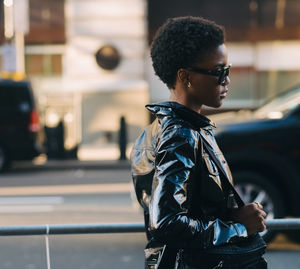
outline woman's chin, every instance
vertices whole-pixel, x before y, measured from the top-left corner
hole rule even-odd
[[[213,108],[217,108],[221,107],[223,103],[222,100],[219,100],[218,102],[209,106],[209,107]]]

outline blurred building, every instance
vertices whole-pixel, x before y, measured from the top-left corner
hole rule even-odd
[[[75,0],[67,0],[65,4],[66,37],[67,41],[64,62],[64,88],[73,93],[81,95],[76,107],[80,107],[80,116],[81,146],[79,154],[81,158],[91,158],[95,151],[95,158],[118,158],[118,136],[120,128],[120,120],[123,115],[126,121],[129,143],[137,136],[147,120],[147,115],[144,107],[148,99],[148,88],[145,78],[145,66],[144,62],[147,45],[146,10],[146,4],[144,0],[91,0],[87,1]]]
[[[230,92],[221,109],[255,108],[265,100],[290,87],[300,82],[300,22],[298,18],[300,13],[300,2],[296,0],[245,0],[241,1],[235,0],[203,0],[199,1],[195,0],[183,2],[178,0],[166,0],[162,2],[158,0],[152,0],[148,2],[149,34],[149,40],[151,40],[157,28],[169,17],[189,15],[206,17],[215,21],[220,24],[225,26],[227,37],[227,45],[229,49],[229,62],[232,62]],[[150,68],[150,99],[155,102],[162,86],[152,73]]]
[[[32,82],[38,98],[43,121],[47,127],[54,128],[62,121],[65,127],[65,148],[70,150],[80,144],[78,155],[82,158],[118,159],[118,135],[120,127],[120,120],[123,115],[127,125],[128,149],[130,149],[130,144],[138,135],[148,120],[148,115],[143,106],[148,102],[148,86],[145,80],[145,66],[144,62],[147,44],[146,2],[142,0],[52,0],[46,1],[30,0],[30,32],[26,37],[26,73]]]
[[[65,148],[70,150],[79,146],[79,157],[84,158],[118,159],[118,134],[120,126],[120,119],[123,115],[126,119],[129,146],[149,120],[149,116],[143,107],[146,103],[159,101],[168,99],[168,89],[154,76],[149,55],[149,45],[157,28],[169,17],[188,15],[203,16],[214,20],[226,28],[229,51],[229,60],[233,65],[231,76],[230,94],[224,104],[223,109],[254,108],[267,98],[295,84],[300,82],[300,22],[297,17],[300,12],[300,2],[296,0],[247,0],[243,1],[231,0],[192,0],[184,2],[176,0],[159,1],[133,0],[29,0],[30,22],[30,31],[25,37],[25,70],[33,85],[42,115],[42,122],[50,128],[57,126],[61,121],[65,127],[64,136]],[[0,5],[0,51],[5,41],[3,31],[3,5]]]

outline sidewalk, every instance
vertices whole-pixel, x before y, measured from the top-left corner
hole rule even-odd
[[[79,169],[102,170],[104,169],[109,170],[116,169],[120,170],[125,169],[130,169],[130,165],[129,160],[101,160],[85,161],[73,159],[57,159],[55,160],[47,160],[41,163],[37,162],[17,162],[13,163],[11,170],[15,171],[46,170],[58,170]]]

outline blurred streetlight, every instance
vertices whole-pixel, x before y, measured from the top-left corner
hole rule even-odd
[[[14,30],[13,17],[14,16],[13,11],[13,0],[5,0],[3,1],[4,7],[4,25],[5,29],[4,30],[4,34],[7,39],[11,39],[12,38],[14,34]]]
[[[7,43],[3,47],[3,54],[2,77],[6,77],[11,78],[20,79],[24,78],[25,74],[24,51],[24,35],[29,32],[29,7],[28,0],[3,0],[4,10],[4,33]]]

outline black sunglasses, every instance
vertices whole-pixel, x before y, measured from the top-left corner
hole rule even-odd
[[[218,83],[219,85],[223,84],[227,76],[229,76],[229,72],[231,67],[231,64],[227,65],[229,66],[225,66],[218,69],[214,70],[201,69],[196,67],[192,67],[186,68],[187,70],[198,73],[214,76],[218,77]]]

